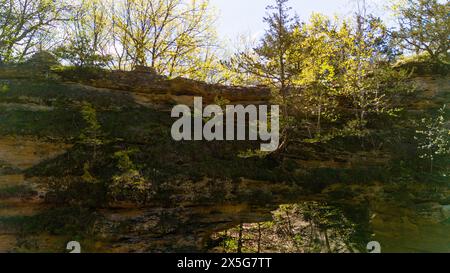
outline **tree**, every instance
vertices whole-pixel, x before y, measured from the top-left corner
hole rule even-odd
[[[302,86],[301,91],[291,95],[290,108],[296,118],[296,126],[307,128],[309,135],[308,142],[327,141],[339,136],[356,136],[362,138],[368,134],[368,123],[370,118],[383,114],[395,114],[396,109],[391,99],[397,94],[408,89],[403,83],[406,73],[392,69],[393,52],[387,49],[390,42],[387,29],[379,19],[366,14],[365,8],[361,5],[355,21],[346,21],[332,20],[320,14],[314,14],[308,23],[292,33],[294,42],[289,51],[288,58],[290,64],[297,64],[299,73],[292,78],[293,85]]]
[[[83,130],[79,138],[81,143],[89,147],[93,147],[93,159],[95,160],[96,157],[97,147],[105,143],[103,136],[102,130],[97,118],[97,114],[95,108],[91,104],[87,102],[83,102],[81,109],[81,114],[86,126]]]
[[[64,7],[60,2],[48,0],[0,0],[0,63],[6,63],[18,61],[22,61],[27,57],[39,50],[44,50],[42,47],[42,39],[60,18],[60,15]]]
[[[163,67],[167,67],[167,73],[169,77],[180,76],[184,76],[193,79],[212,81],[218,65],[218,61],[216,49],[218,48],[217,44],[217,38],[214,30],[212,27],[214,20],[214,16],[209,9],[209,1],[190,1],[183,6],[179,18],[180,22],[177,27],[172,48],[168,48],[168,56],[160,59],[165,59],[162,63]]]
[[[163,0],[123,0],[113,5],[113,18],[112,18],[116,52],[119,53],[117,62],[124,68],[133,68],[137,66],[151,66],[156,72],[172,77],[188,75],[194,75],[200,71],[206,71],[205,67],[209,67],[212,62],[215,37],[212,27],[213,18],[210,12],[208,0],[199,1]]]
[[[268,6],[266,9],[273,12],[263,19],[268,25],[268,29],[259,47],[255,49],[256,53],[260,56],[265,57],[268,62],[266,62],[265,71],[272,75],[279,85],[281,94],[285,103],[286,103],[287,93],[290,82],[291,72],[289,69],[286,58],[288,51],[292,44],[291,34],[294,27],[294,18],[290,17],[289,12],[291,8],[287,6],[288,0],[276,0],[275,6]]]
[[[350,121],[349,125],[352,125],[355,135],[364,136],[368,132],[364,132],[367,126],[369,115],[389,114],[393,114],[396,110],[392,103],[393,96],[407,90],[403,82],[406,78],[406,72],[402,71],[397,71],[392,68],[391,59],[380,46],[381,43],[389,38],[387,29],[381,20],[365,14],[365,8],[356,15],[356,24],[355,28],[348,37],[344,37],[342,44],[346,51],[347,57],[342,64],[342,68],[344,72],[339,79],[339,83],[341,87],[341,94],[349,99],[354,113],[355,119]]]
[[[434,164],[435,159],[440,158],[444,156],[450,156],[450,130],[446,127],[446,123],[445,114],[446,104],[439,111],[437,118],[423,118],[421,121],[421,129],[416,131],[417,134],[416,139],[419,142],[418,149],[420,153],[420,158],[427,159],[430,161],[430,172],[433,172]]]
[[[297,18],[290,15],[291,8],[287,6],[288,0],[276,0],[274,6],[269,6],[266,8],[268,12],[266,17],[264,17],[264,21],[269,26],[265,34],[257,46],[250,51],[237,53],[228,61],[223,63],[230,69],[236,72],[254,75],[262,84],[270,84],[278,89],[283,101],[286,106],[288,90],[291,85],[292,76],[297,73],[296,67],[288,63],[287,56],[289,50],[293,44],[292,35],[293,29],[300,27]],[[284,113],[287,117],[287,108],[285,107]]]
[[[111,182],[108,186],[108,193],[112,201],[130,201],[141,204],[145,204],[154,193],[152,190],[152,183],[144,178],[144,177],[132,161],[130,157],[135,151],[133,150],[128,150],[124,151],[115,152],[114,157],[117,161],[118,174],[112,177]]]
[[[83,67],[106,66],[111,58],[107,53],[106,49],[109,45],[109,31],[108,16],[106,8],[104,4],[101,0],[81,0],[80,2],[73,4],[67,13],[67,19],[63,25],[65,31],[64,44],[59,47],[56,52],[59,57],[72,63],[73,65]]]
[[[214,250],[221,250],[228,253],[239,253],[239,249],[251,253],[258,253],[268,251],[286,253],[322,253],[326,252],[339,253],[353,252],[365,249],[366,243],[355,242],[355,236],[358,236],[358,226],[353,222],[347,218],[344,210],[330,206],[324,203],[308,202],[296,204],[281,205],[277,210],[272,212],[272,220],[268,222],[256,223],[252,224],[246,223],[235,226],[235,227],[213,235],[212,239],[221,245]]]
[[[349,35],[348,30],[344,25],[339,32],[338,25],[325,16],[318,14],[313,14],[310,19],[309,23],[304,25],[302,29],[298,29],[292,33],[294,42],[288,54],[288,58],[291,63],[297,63],[299,73],[292,78],[295,85],[304,86],[303,90],[293,95],[292,103],[291,107],[294,112],[304,112],[306,122],[310,138],[313,138],[309,118],[315,117],[315,130],[319,136],[322,132],[321,124],[324,119],[331,121],[336,118],[336,114],[337,102],[336,98],[337,92],[336,79],[339,72],[339,66],[343,59],[342,52],[341,38]]]
[[[437,0],[405,0],[393,7],[398,13],[399,30],[394,33],[394,37],[398,38],[402,47],[418,54],[423,53],[427,53],[433,62],[438,63],[449,63],[449,57],[450,43],[448,42],[450,34],[450,2],[441,3]]]
[[[269,26],[265,34],[257,46],[250,51],[237,53],[227,61],[223,63],[227,68],[235,73],[240,73],[252,75],[260,84],[266,84],[274,87],[276,91],[274,101],[282,106],[282,120],[283,126],[281,134],[282,143],[279,146],[277,152],[286,148],[290,121],[288,105],[290,88],[292,87],[292,77],[299,73],[297,63],[290,63],[287,57],[289,51],[293,44],[292,33],[295,29],[301,28],[298,18],[290,14],[291,8],[287,4],[288,0],[275,0],[275,5],[266,6],[267,15],[263,20]]]

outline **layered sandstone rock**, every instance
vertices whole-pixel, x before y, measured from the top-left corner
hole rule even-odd
[[[156,74],[156,72],[150,68],[144,67],[138,67],[132,71],[110,71],[98,70],[84,74],[76,71],[61,71],[57,73],[67,80],[79,82],[92,87],[123,91],[156,95],[187,96],[202,96],[206,102],[212,102],[218,97],[229,100],[231,102],[255,103],[262,102],[266,102],[270,99],[271,93],[269,87],[250,87],[228,86],[217,84],[211,84],[179,77],[172,79]]]

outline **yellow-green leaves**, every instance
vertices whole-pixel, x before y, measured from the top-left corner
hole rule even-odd
[[[202,80],[207,80],[211,77],[210,73],[218,62],[215,54],[216,38],[212,23],[214,16],[210,10],[208,0],[194,1],[166,0],[156,0],[152,1],[142,0],[124,0],[116,2],[113,17],[113,33],[115,43],[113,47],[119,52],[115,64],[122,69],[129,69],[139,65],[152,66],[158,73],[172,77],[182,76]]]
[[[10,89],[8,84],[0,84],[0,93],[7,93]]]

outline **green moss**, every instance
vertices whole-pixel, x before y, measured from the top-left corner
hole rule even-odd
[[[0,93],[6,93],[10,90],[9,85],[5,84],[0,84]]]
[[[33,216],[24,216],[0,217],[0,222],[3,227],[19,230],[26,235],[47,233],[53,235],[86,235],[95,233],[94,226],[96,222],[101,220],[98,215],[90,210],[74,207],[64,207],[62,208],[57,208],[45,210],[43,213]]]
[[[28,186],[24,185],[19,185],[15,186],[5,187],[0,188],[0,199],[13,198],[25,198],[35,196],[36,192]]]
[[[420,76],[425,75],[437,75],[435,74],[447,75],[450,71],[450,64],[446,63],[433,63],[428,55],[424,54],[420,55],[414,55],[409,57],[405,57],[397,63],[397,67],[411,71],[416,75]]]

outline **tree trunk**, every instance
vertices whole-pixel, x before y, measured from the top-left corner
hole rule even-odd
[[[242,222],[239,226],[238,244],[237,249],[237,253],[242,253],[242,247],[243,243],[242,241],[243,229],[243,225]]]
[[[331,251],[331,247],[329,241],[328,235],[327,233],[327,229],[324,230],[324,235],[327,248],[328,252],[329,253],[333,252]]]
[[[262,224],[258,223],[258,238],[257,249],[257,253],[260,253],[261,251],[261,236],[262,238],[261,229],[261,225]]]

